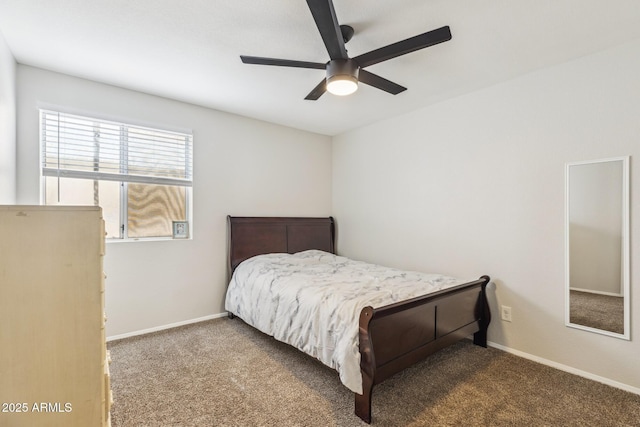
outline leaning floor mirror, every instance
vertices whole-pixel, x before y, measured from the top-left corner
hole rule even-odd
[[[565,164],[565,171],[565,217],[566,309],[565,318],[567,326],[629,340],[630,334],[629,193],[629,156]]]

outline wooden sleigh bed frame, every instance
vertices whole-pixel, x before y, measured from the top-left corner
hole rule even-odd
[[[489,276],[482,276],[477,280],[423,296],[378,308],[366,307],[361,311],[359,319],[359,348],[361,356],[361,367],[363,394],[355,393],[355,413],[367,423],[371,423],[371,404],[373,387],[393,375],[422,360],[431,354],[473,334],[473,343],[483,347],[487,347],[487,329],[490,322],[490,315],[485,289],[490,280]],[[335,254],[335,227],[333,218],[269,217],[236,217],[228,216],[228,260],[229,276],[242,261],[256,255],[271,253],[292,253],[312,249],[321,250]],[[229,317],[235,317],[234,313],[229,313]]]

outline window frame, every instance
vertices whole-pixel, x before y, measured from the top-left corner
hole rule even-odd
[[[175,240],[171,233],[167,236],[143,237],[129,237],[128,198],[128,184],[133,183],[147,185],[161,185],[181,187],[185,187],[184,196],[185,219],[188,223],[189,234],[187,239],[181,238],[176,240],[191,240],[193,236],[192,200],[193,182],[193,132],[189,130],[175,130],[160,127],[156,125],[138,124],[134,123],[129,120],[117,120],[103,118],[94,114],[90,115],[76,112],[71,112],[55,107],[39,107],[39,146],[40,200],[42,205],[46,205],[46,183],[47,177],[74,179],[96,180],[100,182],[117,182],[119,186],[119,236],[105,238],[107,243],[143,241],[156,241]],[[120,154],[119,159],[120,165],[119,169],[120,173],[104,173],[97,171],[81,171],[57,168],[54,174],[51,168],[46,167],[45,151],[46,137],[44,127],[44,114],[55,114],[74,117],[83,120],[93,121],[101,124],[116,125],[120,128],[119,143]],[[186,179],[176,179],[147,175],[129,175],[128,165],[127,161],[131,152],[128,148],[128,133],[131,128],[163,133],[178,135],[185,138],[185,163],[184,170]]]

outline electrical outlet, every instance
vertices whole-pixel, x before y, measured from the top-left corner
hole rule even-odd
[[[501,307],[501,317],[503,321],[511,322],[512,320],[512,316],[511,307],[503,305]]]

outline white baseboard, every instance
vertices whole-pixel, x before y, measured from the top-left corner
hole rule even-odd
[[[221,313],[188,320],[165,325],[155,327],[147,329],[135,331],[119,335],[109,336],[106,339],[107,342],[131,337],[136,336],[142,335],[173,328],[186,325],[205,321],[223,317],[227,316],[226,312]]]
[[[585,378],[611,386],[620,389],[639,395],[640,395],[640,388],[635,387],[606,378],[562,364],[555,362],[536,356],[517,350],[512,349],[496,343],[488,342],[487,344],[490,346],[526,359],[548,366]]]
[[[569,290],[572,291],[578,291],[580,292],[593,294],[600,295],[618,297],[622,297],[625,295],[621,293],[606,292],[594,290],[578,288],[576,287],[570,287]]]

